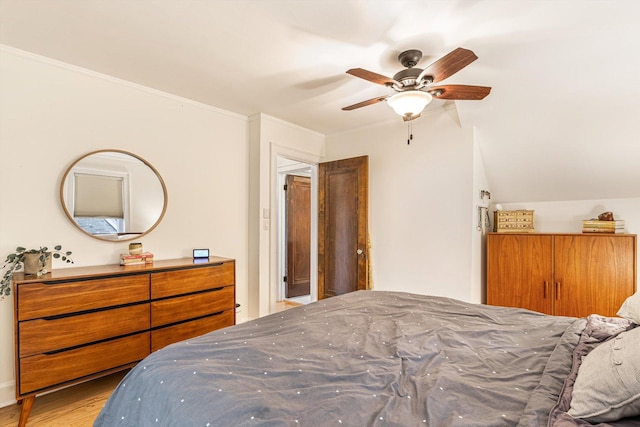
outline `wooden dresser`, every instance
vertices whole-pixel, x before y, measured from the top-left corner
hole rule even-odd
[[[164,260],[145,265],[125,266],[114,265],[59,269],[38,278],[17,272],[14,276],[16,375],[16,397],[22,407],[19,426],[25,425],[36,395],[40,393],[89,379],[100,377],[132,366],[152,352],[169,344],[235,324],[235,260],[211,256],[208,262],[194,264],[192,259]]]
[[[487,238],[487,304],[519,307],[554,315],[584,317],[594,313],[606,316],[614,316],[624,300],[636,291],[637,237],[633,234],[569,234],[521,233],[488,233]]]

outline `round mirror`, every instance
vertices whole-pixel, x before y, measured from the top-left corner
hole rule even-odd
[[[66,172],[62,179],[60,194],[61,202],[66,215],[79,229],[95,238],[111,241],[123,241],[135,239],[149,232],[158,225],[165,213],[167,205],[167,192],[164,182],[156,169],[142,158],[126,151],[111,149],[92,152],[75,161]]]

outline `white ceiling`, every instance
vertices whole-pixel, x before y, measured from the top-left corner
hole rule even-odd
[[[472,49],[479,59],[444,82],[493,86],[491,94],[482,101],[456,101],[456,106],[464,126],[475,126],[492,192],[502,201],[532,201],[640,197],[640,83],[640,0],[161,0],[0,0],[0,43],[246,115],[261,112],[327,135],[390,120],[401,120],[383,103],[344,113],[341,107],[388,93],[388,89],[345,74],[348,68],[361,67],[390,77],[402,68],[395,57],[403,50],[415,48],[424,51],[423,67],[459,46]],[[436,100],[429,108],[441,108],[445,102]]]

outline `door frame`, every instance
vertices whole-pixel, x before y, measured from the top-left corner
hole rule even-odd
[[[276,312],[276,305],[281,287],[283,272],[281,265],[283,258],[280,254],[284,230],[279,219],[284,210],[280,205],[284,197],[278,170],[278,157],[308,164],[311,168],[311,261],[311,301],[317,301],[318,278],[317,280],[318,262],[317,250],[318,244],[317,230],[318,226],[318,165],[322,158],[311,154],[271,142],[270,147],[270,179],[269,188],[271,212],[266,215],[262,210],[263,232],[265,222],[269,224],[269,252],[268,269],[269,273],[268,290],[260,284],[259,307],[268,307],[268,313],[260,309],[260,316]]]
[[[293,175],[306,176],[311,178],[311,225],[310,256],[311,260],[310,267],[310,295],[309,299],[301,298],[303,302],[310,302],[317,301],[318,297],[318,282],[317,255],[318,251],[317,238],[318,205],[317,200],[318,172],[318,168],[317,164],[311,164],[307,162],[303,162],[284,156],[278,156],[278,159],[285,159],[296,163],[288,165],[277,166],[277,195],[278,199],[277,208],[278,240],[277,245],[278,273],[277,273],[279,280],[277,286],[276,301],[280,301],[285,300],[285,289],[286,285],[282,279],[286,273],[286,258],[287,248],[286,225],[286,194],[284,187],[287,175]]]

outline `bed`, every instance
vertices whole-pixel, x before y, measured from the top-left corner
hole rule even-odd
[[[640,370],[632,361],[640,358],[640,330],[630,319],[593,316],[581,319],[545,315],[527,310],[471,304],[451,299],[385,291],[358,291],[281,312],[165,347],[144,359],[122,379],[96,420],[94,426],[410,426],[576,426],[596,424],[588,395],[586,408],[571,408],[572,395],[594,386],[577,374],[591,353],[611,343],[621,347],[631,361],[624,366],[637,369],[630,382],[640,383]],[[599,425],[640,426],[635,407],[639,404],[640,389],[620,405],[607,403],[615,418]]]

